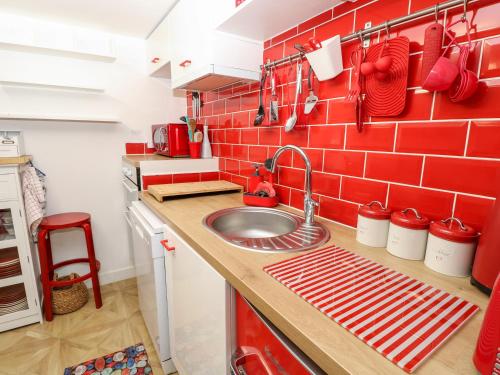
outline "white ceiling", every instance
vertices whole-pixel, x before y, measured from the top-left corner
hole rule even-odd
[[[147,37],[178,0],[0,0],[0,11],[34,18],[72,24],[76,26],[93,28],[108,32],[143,38]]]

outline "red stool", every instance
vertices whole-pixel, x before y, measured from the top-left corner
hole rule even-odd
[[[71,212],[44,217],[39,226],[38,239],[38,246],[41,274],[41,278],[43,289],[45,315],[47,322],[53,319],[51,292],[52,287],[62,287],[71,285],[91,278],[96,308],[100,308],[102,304],[98,274],[100,267],[100,263],[96,260],[95,255],[89,214],[80,212]],[[79,258],[67,260],[53,265],[50,237],[50,231],[60,230],[69,228],[82,228],[86,239],[88,258]],[[59,281],[54,281],[53,278],[55,269],[74,263],[89,263],[90,271],[89,273],[71,280]]]

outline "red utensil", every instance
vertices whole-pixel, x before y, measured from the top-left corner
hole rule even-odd
[[[385,42],[376,44],[369,48],[366,57],[366,61],[374,63],[378,61],[380,56],[389,56],[392,60],[388,71],[384,72],[377,71],[377,73],[365,77],[365,90],[366,96],[364,99],[365,108],[367,116],[397,116],[405,109],[408,75],[409,51],[409,39],[406,37],[396,37]]]
[[[383,42],[382,49],[381,47],[378,58],[375,62],[370,61],[366,61],[361,64],[361,74],[365,76],[375,74],[377,79],[385,79],[390,68],[392,64],[392,58],[389,53],[389,39],[387,39]]]
[[[460,72],[459,68],[450,59],[445,56],[451,46],[456,46],[460,48],[457,43],[454,35],[450,31],[452,27],[461,22],[466,24],[466,34],[468,38],[470,49],[471,43],[468,20],[464,17],[463,17],[447,26],[445,32],[450,41],[443,53],[438,59],[432,68],[422,85],[423,88],[429,91],[442,91],[447,90],[450,88]]]
[[[452,46],[457,45],[455,38],[449,34],[448,29],[446,32],[450,37],[451,41],[446,48],[443,53],[438,59],[428,74],[426,79],[422,86],[425,89],[429,91],[443,91],[449,89],[452,84],[458,75],[459,70],[456,64],[452,62],[449,58],[445,57],[446,53]]]
[[[356,127],[359,133],[361,133],[363,129],[364,123],[363,124],[364,111],[363,106],[364,94],[360,94],[357,99],[356,106]]]
[[[452,84],[458,75],[459,71],[456,65],[447,58],[441,55],[431,70],[422,86],[425,89],[432,92],[435,91],[443,91],[449,89]]]
[[[460,96],[465,86],[466,82],[468,78],[464,73],[465,68],[469,53],[468,47],[464,46],[459,46],[459,53],[458,64],[459,74],[450,88],[449,92],[449,96],[452,101]]]
[[[354,73],[351,80],[351,88],[346,97],[344,101],[352,103],[357,102],[358,97],[361,92],[361,66],[363,62],[365,55],[364,48],[360,45],[351,55],[351,63],[354,69]]]
[[[463,17],[462,22],[465,22],[469,44],[459,47],[460,51],[459,60],[459,75],[451,87],[449,93],[450,100],[453,102],[463,101],[473,95],[477,89],[478,83],[478,78],[475,73],[467,69],[467,61],[471,51],[472,51],[472,46],[470,38],[469,23],[467,19]]]
[[[439,58],[441,54],[441,47],[444,29],[444,28],[436,19],[436,23],[432,24],[426,28],[425,33],[423,48],[423,53],[421,71],[421,83],[423,84],[426,80],[433,67]]]

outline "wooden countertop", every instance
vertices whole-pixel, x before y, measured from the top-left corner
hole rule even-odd
[[[165,156],[154,154],[137,154],[139,155],[132,154],[134,155],[130,154],[128,155],[124,155],[122,156],[122,160],[123,160],[135,166],[135,167],[139,167],[140,166],[140,162],[145,161],[157,161],[168,160],[179,159],[177,158],[173,158]]]
[[[329,374],[406,374],[405,372],[265,273],[261,268],[278,261],[294,257],[302,253],[284,254],[268,254],[245,251],[229,245],[202,226],[202,217],[219,209],[242,206],[241,193],[181,199],[160,203],[144,191],[140,198],[182,237],[236,289],[253,304],[318,365]],[[335,244],[424,282],[458,296],[478,305],[481,310],[414,372],[419,375],[428,374],[475,374],[472,357],[488,298],[471,285],[468,278],[458,278],[448,277],[429,270],[422,262],[408,261],[393,256],[383,249],[370,248],[355,242],[355,230],[325,220],[319,219],[331,231],[331,238],[328,244]]]
[[[22,155],[24,156],[12,157],[0,157],[0,165],[23,165],[27,163],[32,160],[32,156],[30,155]]]

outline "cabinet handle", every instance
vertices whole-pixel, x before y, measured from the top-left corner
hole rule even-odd
[[[273,373],[263,357],[260,351],[253,347],[247,346],[242,346],[237,349],[233,354],[231,358],[230,365],[231,369],[235,375],[248,375],[242,365],[240,365],[241,362],[245,362],[245,359],[254,358],[259,361],[262,367],[263,375],[273,375]]]
[[[160,60],[160,58],[159,57],[155,57],[151,60],[152,61],[150,62],[155,64],[159,62]]]
[[[160,240],[161,245],[166,249],[164,250],[171,252],[169,251],[173,251],[175,250],[175,246],[169,246],[168,244],[168,240],[164,239],[166,240]]]
[[[182,67],[185,68],[192,64],[191,60],[185,60],[178,65]]]

